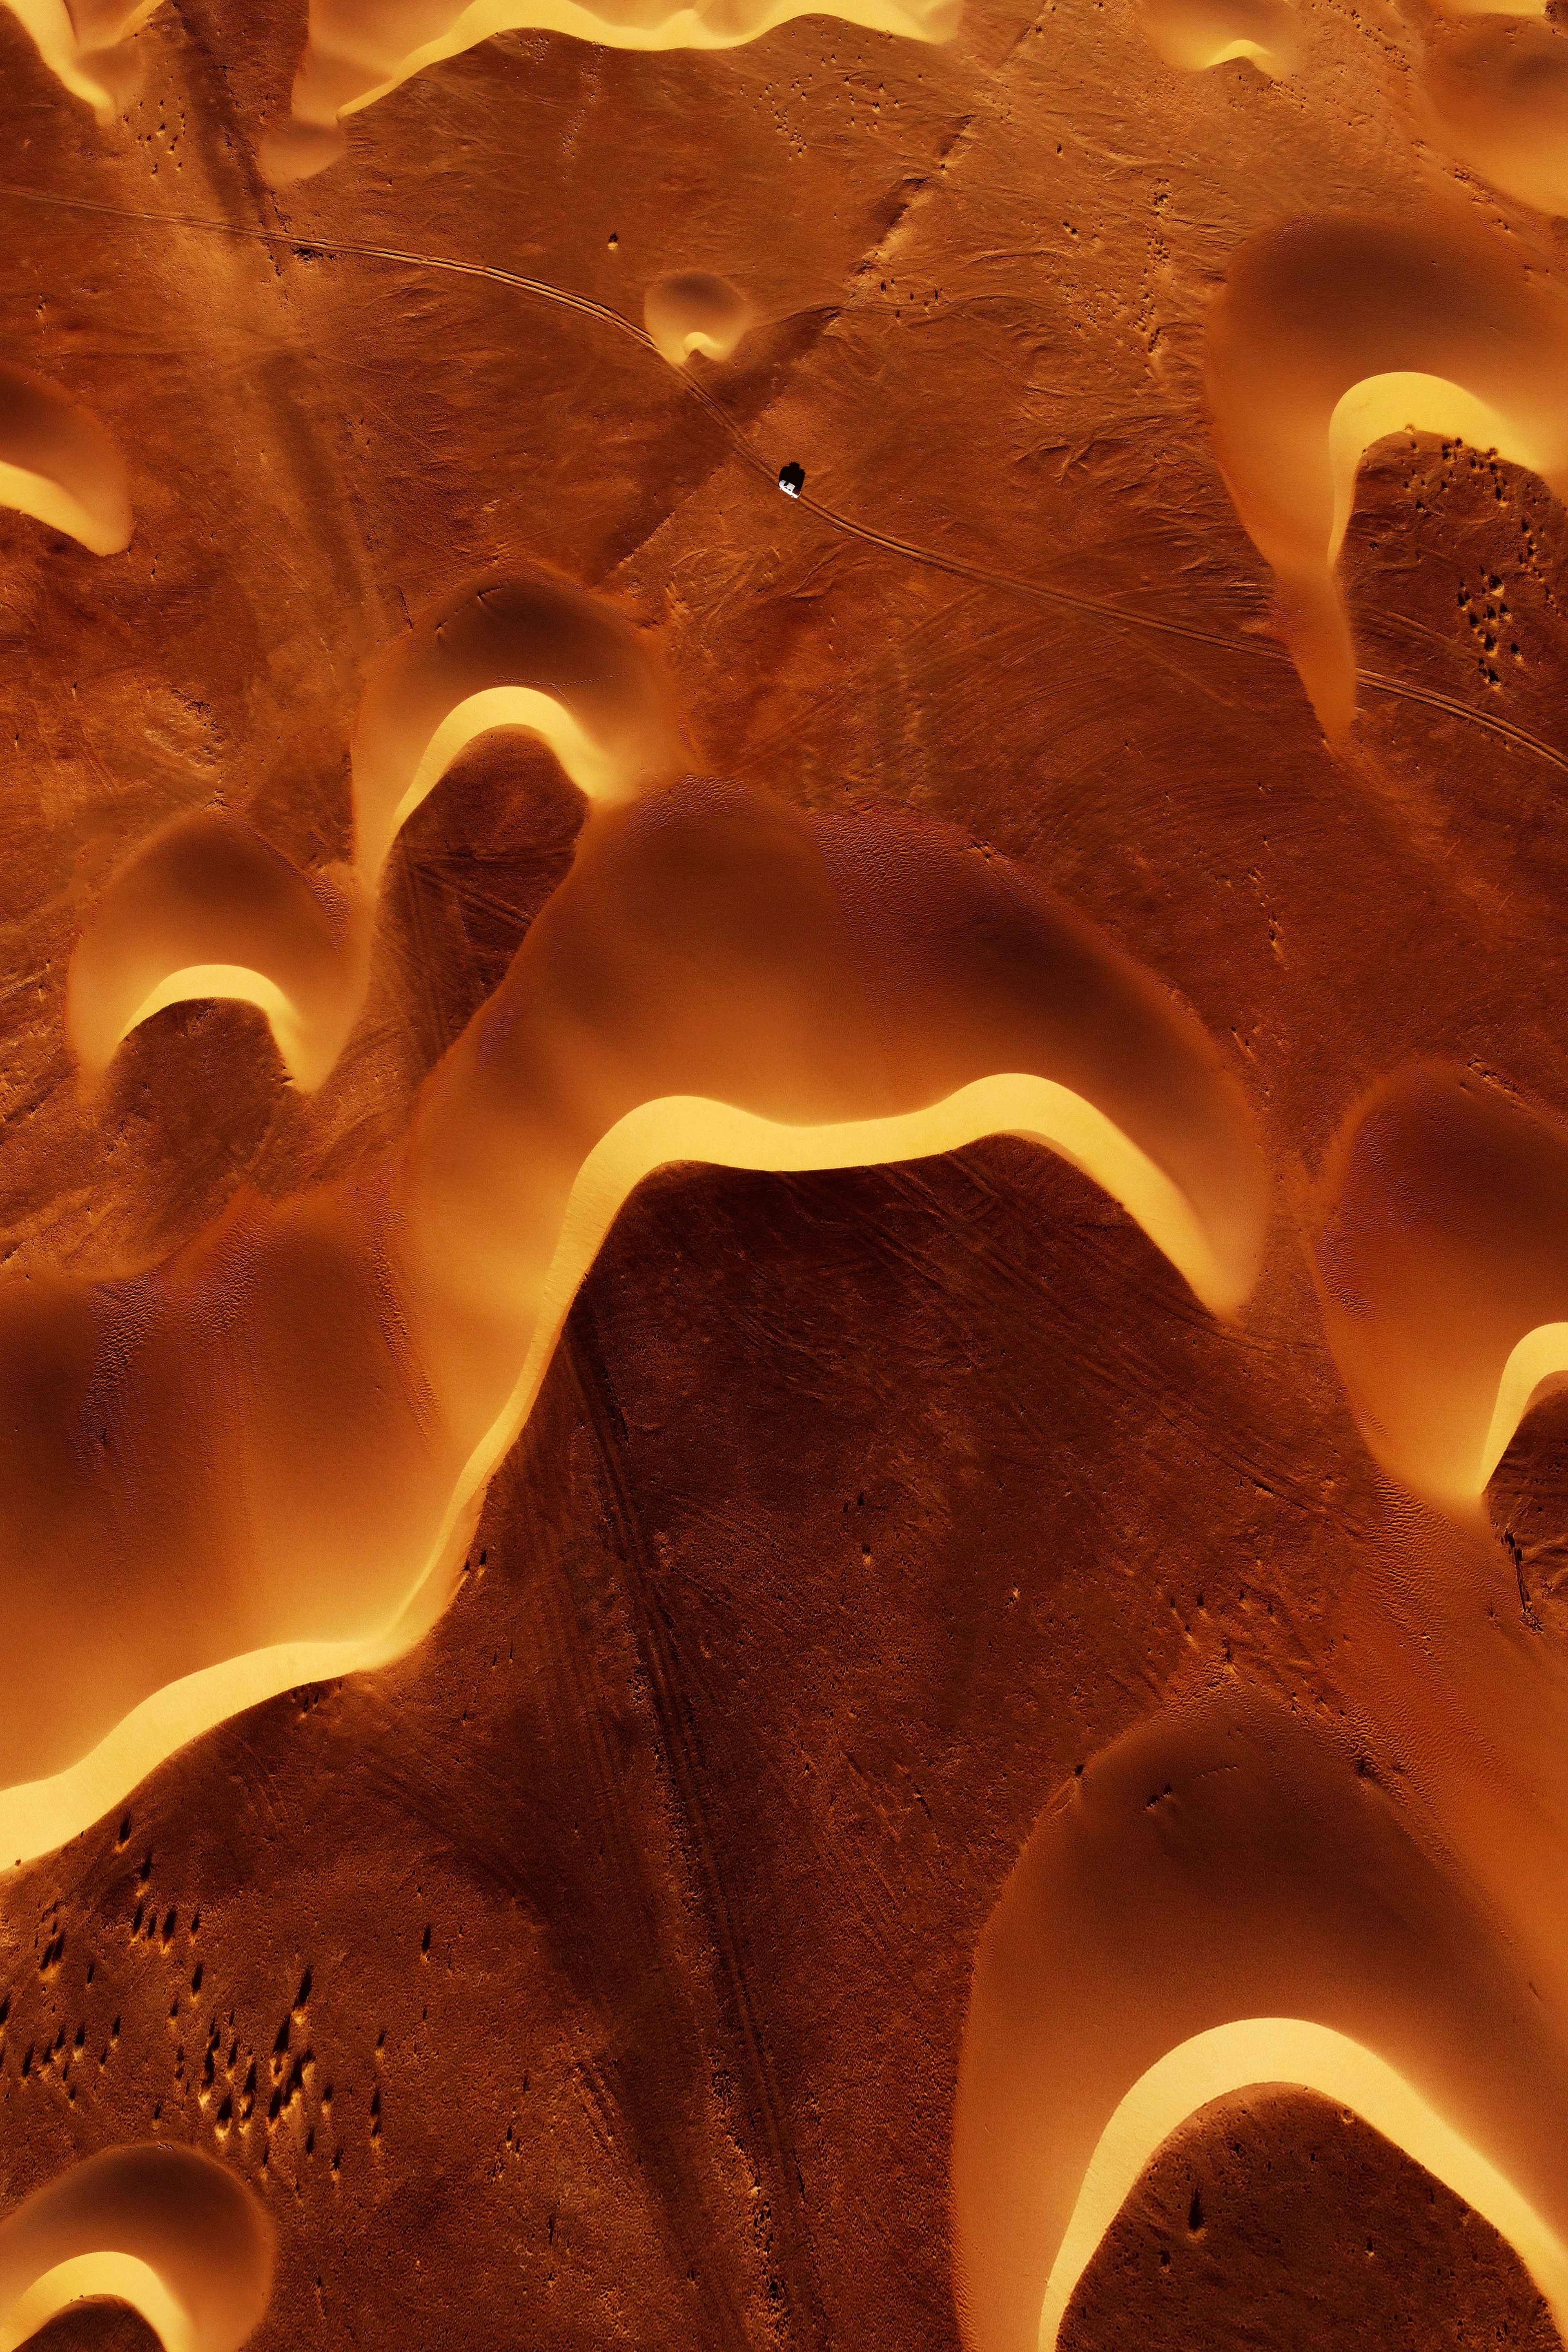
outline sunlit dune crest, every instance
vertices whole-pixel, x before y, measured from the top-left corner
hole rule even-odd
[[[1247,60],[1271,79],[1282,79],[1295,70],[1300,51],[1296,11],[1283,0],[1139,0],[1136,14],[1140,28],[1153,51],[1173,69],[1187,71],[1205,70],[1233,60]]]
[[[181,820],[148,843],[107,887],[72,956],[67,995],[67,1039],[87,1075],[100,1075],[125,1036],[157,1012],[179,1001],[220,996],[258,1004],[267,1015],[286,1066],[298,1085],[310,1088],[322,1082],[341,1049],[352,991],[349,975],[357,940],[354,908],[343,887],[314,889],[289,861],[246,827],[216,812]]]
[[[356,861],[366,888],[373,887],[395,833],[468,742],[492,728],[514,725],[536,733],[551,748],[572,782],[593,802],[623,800],[678,772],[684,761],[681,736],[668,684],[637,633],[601,601],[554,575],[536,572],[463,590],[427,614],[383,660],[366,684],[352,745]]]
[[[672,365],[681,366],[695,351],[718,361],[729,357],[744,335],[751,318],[750,305],[735,287],[723,278],[703,271],[687,271],[666,277],[649,288],[645,299],[645,326],[653,344]]]
[[[1568,1369],[1568,1133],[1462,1072],[1416,1066],[1385,1080],[1347,1119],[1323,1175],[1323,1220],[1315,1252],[1326,1331],[1367,1444],[1394,1476],[1445,1509],[1469,1517],[1535,1395]]]
[[[52,383],[9,362],[0,361],[0,505],[8,506],[66,534],[101,557],[120,552],[129,544],[133,528],[127,471],[122,458],[96,420]]]
[[[1041,2352],[1050,2352],[1079,2281],[1142,2171],[1173,2133],[1204,2106],[1232,2093],[1270,2084],[1308,2088],[1356,2113],[1489,2221],[1521,2256],[1560,2325],[1568,2317],[1568,2248],[1498,2169],[1459,2136],[1385,2061],[1342,2033],[1295,2018],[1247,2018],[1211,2029],[1166,2053],[1126,2092],[1095,2148],[1047,2288],[1039,2331]]]
[[[108,126],[127,99],[133,85],[121,47],[153,14],[159,0],[138,0],[128,9],[113,0],[107,6],[87,0],[8,0],[3,1],[31,37],[45,64],[70,94],[91,106],[100,123]]]
[[[1549,24],[1489,17],[1450,31],[1441,30],[1429,45],[1422,79],[1438,138],[1448,152],[1504,194],[1555,216],[1568,211],[1568,42]]]
[[[1239,518],[1276,575],[1276,620],[1327,735],[1341,736],[1354,718],[1356,664],[1350,623],[1335,569],[1364,451],[1387,434],[1407,429],[1456,435],[1533,469],[1559,497],[1568,486],[1568,299],[1545,273],[1530,271],[1509,246],[1443,219],[1416,226],[1342,214],[1256,236],[1233,259],[1205,330],[1205,381],[1215,452]]]
[[[58,1844],[194,1732],[277,1689],[395,1655],[446,1604],[489,1479],[531,1411],[571,1300],[627,1192],[654,1167],[685,1159],[776,1170],[858,1165],[936,1152],[1002,1129],[1033,1136],[1081,1167],[1125,1206],[1215,1313],[1234,1313],[1254,1280],[1269,1194],[1245,1100],[1195,1022],[1144,971],[1052,898],[944,830],[899,816],[816,818],[731,785],[689,782],[591,806],[572,870],[530,929],[502,985],[425,1084],[401,1154],[273,1211],[247,1199],[159,1275],[103,1285],[16,1283],[0,1291],[0,1419],[18,1676],[0,1714],[0,1853],[7,1861]],[[89,1395],[104,1436],[85,1477],[70,1435]],[[417,760],[428,709],[425,709],[384,778],[383,806]],[[77,1669],[45,1689],[44,1662],[66,1644]]]
[[[1076,2284],[1144,2165],[1177,2125],[1218,2095],[1264,2083],[1310,2087],[1352,2107],[1489,2220],[1514,2247],[1560,2321],[1568,2316],[1568,2168],[1559,2126],[1568,2062],[1521,1963],[1496,1934],[1494,1911],[1454,1875],[1451,1853],[1426,1850],[1349,1750],[1262,1700],[1223,1690],[1139,1729],[1086,1766],[1043,1814],[980,1940],[961,2062],[952,2174],[961,2314],[970,2352],[1049,2352]]]
[[[429,614],[379,663],[365,687],[353,743],[355,862],[307,878],[243,823],[209,810],[177,821],[140,849],[107,887],[73,953],[67,992],[67,1037],[88,1078],[97,1077],[131,1031],[172,1003],[216,996],[261,1008],[292,1082],[307,1092],[321,1087],[335,1064],[364,1000],[377,890],[385,856],[397,833],[467,745],[493,730],[518,729],[544,742],[588,799],[614,803],[677,771],[682,748],[664,681],[633,630],[609,609],[554,575],[538,573],[464,590]]]
[[[236,2352],[259,2324],[269,2299],[274,2259],[272,2227],[253,2194],[234,2173],[205,2154],[178,2146],[142,2145],[106,2150],[40,2189],[0,2221],[0,2352],[14,2352],[63,2309],[82,2301],[116,2301],[138,2311],[169,2352]]]
[[[474,0],[465,8],[446,0],[409,0],[395,7],[384,0],[312,0],[307,48],[294,86],[291,121],[262,146],[262,165],[276,184],[323,169],[345,151],[342,118],[373,104],[414,75],[499,33],[524,29],[556,31],[604,46],[640,50],[716,49],[740,46],[802,16],[829,14],[845,22],[916,40],[944,41],[955,32],[962,17],[962,0],[839,0],[827,11],[815,0],[711,0],[679,5],[679,0]]]

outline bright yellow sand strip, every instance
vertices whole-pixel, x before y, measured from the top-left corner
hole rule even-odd
[[[14,2352],[68,2305],[86,2300],[110,2300],[136,2309],[159,2337],[166,2352],[200,2352],[198,2334],[185,2307],[171,2292],[157,2271],[130,2254],[104,2252],[80,2255],[60,2263],[34,2282],[0,2318],[0,2352]]]
[[[68,536],[100,557],[121,552],[129,542],[130,530],[108,528],[57,481],[22,467],[0,461],[0,505],[29,516]]]
[[[375,1635],[335,1643],[298,1643],[257,1650],[191,1675],[150,1695],[78,1763],[48,1778],[0,1790],[0,1867],[51,1853],[98,1821],[166,1758],[217,1724],[287,1690],[382,1665],[408,1650],[447,1606],[489,1482],[528,1419],[574,1297],[620,1209],[637,1184],[659,1166],[691,1161],[740,1169],[799,1172],[877,1165],[948,1152],[994,1134],[1015,1133],[1041,1142],[1084,1171],[1129,1212],[1213,1311],[1225,1316],[1239,1307],[1251,1277],[1220,1262],[1184,1193],[1114,1123],[1067,1087],[1027,1075],[1003,1075],[974,1082],[928,1108],[899,1117],[816,1127],[790,1127],[699,1097],[666,1097],[641,1107],[618,1122],[584,1160],[570,1195],[527,1357],[509,1401],[471,1455],[458,1480],[426,1566],[395,1619]]]
[[[1495,1407],[1475,1475],[1458,1489],[1467,1498],[1480,1496],[1494,1473],[1542,1383],[1568,1371],[1568,1323],[1557,1322],[1538,1326],[1523,1337],[1511,1350],[1500,1379]]]
[[[1552,2228],[1491,2163],[1457,2132],[1385,2062],[1352,2039],[1317,2024],[1291,2019],[1250,2019],[1214,2029],[1179,2045],[1143,2074],[1118,2105],[1095,2150],[1047,2286],[1039,2330],[1040,2352],[1054,2352],[1062,2318],[1089,2262],[1145,2166],[1173,2131],[1208,2102],[1236,2091],[1273,2084],[1304,2086],[1353,2110],[1486,2219],[1511,2245],[1546,2300],[1559,2332],[1568,2331],[1568,2250]]]
[[[286,1067],[296,1080],[314,1072],[305,1023],[296,1004],[274,981],[250,967],[223,963],[183,967],[163,978],[122,1024],[116,1043],[122,1043],[138,1026],[174,1003],[215,999],[252,1003],[265,1013]]]

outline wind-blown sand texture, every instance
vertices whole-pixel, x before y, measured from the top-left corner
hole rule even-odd
[[[1566,864],[1560,33],[1541,10],[1068,0],[833,12],[182,6],[0,14],[7,251],[0,401],[0,2335],[60,2352],[516,2344],[793,2352],[1560,2344],[1568,2295],[1565,1640],[1568,1070],[1555,1013]]]

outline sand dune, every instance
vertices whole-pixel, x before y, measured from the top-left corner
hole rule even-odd
[[[71,94],[92,107],[100,123],[108,125],[134,91],[135,75],[122,47],[155,10],[159,0],[138,0],[128,9],[118,0],[3,0],[31,37],[47,67]]]
[[[1451,153],[1506,194],[1553,215],[1568,211],[1568,45],[1552,26],[1534,21],[1510,22],[1494,17],[1451,31],[1439,31],[1428,48],[1422,85],[1432,110],[1436,136]]]
[[[1367,1444],[1394,1475],[1445,1509],[1469,1517],[1540,1386],[1568,1368],[1568,1134],[1467,1074],[1417,1066],[1386,1080],[1347,1118],[1323,1175],[1323,1222],[1315,1250],[1326,1330]]]
[[[962,2307],[971,2352],[1048,2352],[1075,2284],[1145,2159],[1179,2122],[1222,2092],[1266,2081],[1313,2086],[1356,2110],[1489,2219],[1514,2246],[1560,2320],[1568,2317],[1568,2167],[1558,2129],[1568,2063],[1519,1962],[1506,1958],[1486,1907],[1415,1843],[1352,1754],[1259,1701],[1219,1696],[1133,1733],[1086,1768],[1042,1817],[981,1940],[966,2029],[954,2132],[953,2197]]]
[[[1162,60],[1180,71],[1204,70],[1232,60],[1246,59],[1273,79],[1294,72],[1299,58],[1299,32],[1295,10],[1283,0],[1138,0],[1136,18],[1146,40]]]
[[[1335,572],[1363,454],[1382,436],[1405,429],[1453,435],[1532,468],[1560,496],[1568,485],[1568,297],[1506,245],[1447,219],[1412,226],[1343,214],[1258,236],[1233,258],[1205,328],[1205,378],[1215,453],[1241,520],[1276,575],[1276,620],[1327,734],[1341,735],[1355,715],[1355,662],[1350,623]]]
[[[272,2226],[253,2195],[232,2171],[193,2148],[143,2144],[102,2152],[36,2193],[0,2221],[0,2352],[13,2352],[68,2305],[89,2299],[128,2304],[146,2320],[168,2352],[236,2352],[258,2324],[268,2304],[273,2264]]]
[[[962,0],[839,0],[826,13],[811,0],[712,0],[712,5],[681,5],[681,0],[472,0],[465,8],[447,0],[312,0],[308,45],[293,89],[291,121],[261,148],[262,165],[276,184],[304,176],[326,167],[345,151],[342,118],[375,102],[414,75],[499,33],[520,29],[554,30],[605,46],[647,51],[725,48],[743,44],[802,16],[828,13],[847,23],[926,42],[947,40],[962,20]]]
[[[9,362],[0,362],[0,505],[8,506],[72,537],[97,555],[121,552],[130,542],[133,528],[127,471],[122,458],[96,420],[51,383]]]
[[[721,277],[700,271],[688,271],[667,276],[649,288],[645,299],[644,318],[648,335],[662,356],[679,367],[697,350],[718,361],[729,357],[742,339],[751,320],[751,308],[738,289]]]
[[[244,824],[207,811],[177,822],[147,843],[112,880],[82,933],[71,961],[67,995],[67,1037],[89,1079],[100,1076],[121,1040],[142,1023],[174,1003],[215,997],[253,1003],[263,1011],[291,1080],[307,1092],[321,1087],[335,1064],[363,1003],[381,868],[396,834],[465,747],[484,732],[513,727],[543,740],[587,798],[613,802],[678,769],[682,748],[663,681],[635,634],[606,607],[554,576],[538,572],[464,590],[433,611],[381,661],[365,686],[352,747],[355,862],[306,878]]]
[[[796,1170],[914,1157],[1003,1129],[1030,1134],[1082,1167],[1127,1207],[1215,1313],[1234,1312],[1253,1281],[1268,1192],[1244,1100],[1196,1024],[1154,982],[1058,903],[954,835],[905,818],[816,819],[739,788],[694,782],[593,808],[571,873],[529,932],[502,986],[424,1087],[401,1158],[272,1211],[247,1200],[157,1277],[106,1286],[17,1284],[0,1293],[0,1413],[17,1668],[0,1718],[0,1853],[11,1857],[56,1846],[193,1732],[266,1694],[395,1654],[445,1605],[488,1480],[527,1416],[571,1299],[626,1192],[650,1169],[678,1159]],[[427,705],[417,648],[375,703],[379,725],[355,747],[379,807],[395,807],[452,680]],[[72,1437],[84,1412],[102,1434],[85,1477]]]
[[[258,1004],[265,1013],[294,1082],[309,1089],[322,1082],[336,1058],[357,1005],[353,979],[368,946],[357,895],[328,879],[315,887],[249,828],[218,813],[204,812],[163,830],[113,878],[84,929],[71,961],[67,998],[68,1042],[88,1076],[101,1075],[123,1037],[159,1011],[177,1002],[217,996]]]

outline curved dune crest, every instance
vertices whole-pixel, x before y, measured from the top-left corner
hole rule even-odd
[[[1125,1205],[1215,1313],[1235,1312],[1256,1274],[1269,1192],[1245,1100],[1196,1023],[1142,971],[1056,900],[942,830],[893,818],[828,821],[728,786],[689,783],[593,811],[571,872],[532,925],[502,985],[423,1087],[401,1160],[273,1211],[243,1202],[152,1282],[0,1288],[0,1550],[15,1583],[14,1654],[39,1688],[39,1658],[66,1637],[60,1595],[77,1594],[71,1652],[107,1662],[71,1679],[69,1707],[0,1692],[0,1858],[58,1845],[195,1732],[279,1689],[397,1655],[445,1605],[488,1481],[530,1412],[573,1297],[625,1197],[650,1169],[680,1159],[777,1170],[847,1166],[936,1152],[1003,1129],[1033,1136],[1079,1165]],[[70,1436],[88,1396],[106,1438],[85,1480]],[[176,1580],[183,1604],[151,1605]]]
[[[590,801],[620,802],[679,772],[684,752],[667,683],[634,630],[601,601],[558,577],[540,572],[463,590],[425,616],[372,672],[360,707],[352,746],[356,862],[364,890],[373,891],[395,835],[468,742],[491,729],[514,726],[533,733],[549,746],[570,779]]]
[[[740,291],[724,278],[699,270],[668,275],[647,289],[643,313],[647,331],[657,350],[674,366],[682,366],[694,351],[719,361],[729,357],[742,338],[751,320],[751,307]]]
[[[159,0],[138,0],[128,9],[111,0],[110,5],[94,5],[92,0],[3,0],[33,40],[46,66],[71,94],[91,106],[101,125],[110,123],[129,92],[121,48],[153,14]]]
[[[40,2189],[0,2221],[0,2352],[13,2352],[67,2305],[84,2300],[112,2300],[136,2308],[170,2352],[237,2352],[263,2318],[270,2293],[274,2256],[271,2227],[255,2197],[227,2168],[192,2148],[147,2145],[107,2150]]]
[[[334,908],[313,890],[290,863],[245,826],[218,813],[207,812],[177,822],[144,846],[111,880],[77,942],[67,978],[67,1040],[89,1080],[102,1074],[123,1038],[157,1012],[177,1002],[220,997],[257,1004],[266,1014],[286,1067],[302,1088],[321,1085],[342,1048],[349,960],[357,933],[345,903]]]
[[[1145,39],[1162,60],[1178,71],[1205,70],[1233,60],[1247,60],[1271,79],[1284,79],[1296,69],[1300,53],[1299,26],[1295,11],[1285,0],[1137,0],[1135,16]]]
[[[1560,2318],[1568,2317],[1568,2164],[1556,2122],[1568,2070],[1561,2038],[1487,1906],[1453,1878],[1451,1854],[1427,1855],[1353,1759],[1282,1709],[1231,1690],[1131,1732],[1071,1781],[1042,1815],[980,1940],[961,2060],[952,2158],[953,2209],[964,2337],[971,2352],[1049,2352],[1076,2284],[1145,2161],[1184,2117],[1221,2094],[1261,2083],[1296,2083],[1348,2104],[1479,2210],[1510,2240]]]
[[[133,529],[127,470],[123,459],[96,420],[51,383],[10,362],[0,362],[0,505],[8,506],[68,535],[100,557],[120,552],[129,544]]]
[[[1440,136],[1451,153],[1508,195],[1555,216],[1568,212],[1568,43],[1551,25],[1536,21],[1511,22],[1494,16],[1438,36],[1428,49],[1422,84]]]
[[[1364,1439],[1384,1468],[1450,1514],[1469,1517],[1525,1412],[1542,1386],[1568,1369],[1568,1133],[1463,1073],[1420,1066],[1386,1079],[1347,1118],[1322,1176],[1323,1220],[1314,1253],[1326,1332]]]
[[[1203,2106],[1231,2093],[1275,2084],[1310,2089],[1355,2112],[1479,2213],[1514,2247],[1546,2301],[1560,2330],[1568,2320],[1568,2247],[1494,2166],[1464,2139],[1385,2062],[1344,2034],[1299,2019],[1249,2018],[1210,2029],[1166,2053],[1125,2095],[1098,2142],[1047,2284],[1038,2335],[1043,2352],[1049,2352],[1080,2277],[1140,2175],[1165,2140]]]
[[[498,34],[513,30],[551,30],[605,46],[651,51],[682,48],[712,49],[740,46],[804,15],[828,14],[846,23],[933,43],[952,37],[962,19],[962,0],[837,0],[827,9],[817,0],[712,0],[682,5],[682,0],[473,0],[466,8],[445,0],[311,0],[308,45],[293,89],[291,121],[261,147],[262,165],[276,184],[323,169],[345,151],[342,118],[369,106],[422,70]]]
[[[676,771],[682,747],[663,680],[632,629],[608,608],[557,577],[540,572],[464,590],[427,616],[376,666],[364,689],[352,747],[356,863],[308,879],[245,824],[209,811],[176,822],[142,846],[110,883],[73,951],[67,990],[67,1039],[89,1081],[100,1075],[127,1034],[173,1003],[216,998],[251,1003],[263,1011],[291,1081],[305,1092],[319,1088],[335,1065],[364,1001],[379,877],[395,835],[470,741],[493,729],[518,728],[543,741],[590,801],[616,802]]]
[[[1529,271],[1505,244],[1443,221],[1414,226],[1344,214],[1296,225],[1253,238],[1233,259],[1205,330],[1205,383],[1215,454],[1240,520],[1276,575],[1276,621],[1327,735],[1341,735],[1354,718],[1356,665],[1348,615],[1335,571],[1362,456],[1379,437],[1408,427],[1469,437],[1534,470],[1560,498],[1568,487],[1568,299],[1544,273]]]

